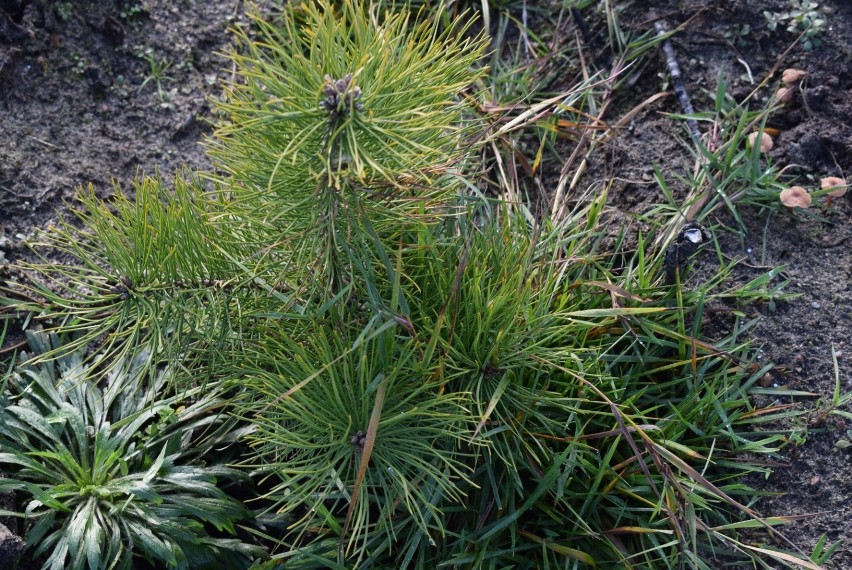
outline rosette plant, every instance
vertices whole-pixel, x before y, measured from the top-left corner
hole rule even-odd
[[[218,390],[192,390],[168,397],[167,370],[152,373],[149,366],[150,352],[142,351],[131,361],[117,363],[106,376],[103,390],[93,381],[78,352],[35,366],[24,366],[7,380],[10,394],[0,411],[0,462],[5,477],[0,478],[0,492],[14,492],[23,509],[3,515],[23,518],[25,540],[33,561],[42,561],[42,568],[99,570],[136,568],[141,560],[182,569],[210,568],[224,561],[228,567],[239,568],[263,553],[259,547],[236,539],[236,525],[251,518],[248,509],[224,492],[220,484],[244,480],[244,473],[200,459],[215,445],[224,445],[232,434],[233,422],[216,411],[223,404]],[[57,339],[32,334],[29,341],[38,354],[56,347]]]

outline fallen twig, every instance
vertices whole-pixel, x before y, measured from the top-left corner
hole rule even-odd
[[[658,37],[666,36],[662,45],[664,53],[666,57],[666,62],[672,81],[674,89],[683,110],[686,115],[694,115],[694,110],[683,82],[681,72],[674,53],[674,50],[668,37],[668,33],[664,22],[659,20],[654,23]],[[696,140],[700,140],[701,134],[696,120],[692,118],[687,118],[687,124],[692,135]]]

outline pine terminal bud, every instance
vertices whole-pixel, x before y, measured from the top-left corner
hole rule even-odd
[[[353,110],[357,110],[361,108],[361,104],[357,102],[362,93],[360,87],[356,86],[351,86],[352,75],[348,74],[341,79],[334,79],[329,75],[325,75],[325,84],[322,91],[324,98],[319,102],[319,107],[329,112],[330,116],[333,120],[345,115]]]

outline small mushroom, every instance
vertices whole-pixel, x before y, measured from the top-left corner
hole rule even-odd
[[[843,196],[847,190],[847,186],[845,181],[843,178],[830,176],[821,179],[821,189],[832,189],[827,194],[827,206],[831,207],[833,199]]]
[[[806,208],[810,206],[812,201],[812,197],[807,190],[800,186],[795,186],[782,190],[780,194],[780,200],[785,207],[790,211],[794,208]]]
[[[747,140],[749,148],[754,147],[756,141],[759,135],[760,137],[760,142],[759,146],[761,153],[765,153],[772,149],[773,145],[772,138],[766,133],[753,132],[748,135]]]
[[[793,101],[794,95],[794,87],[782,87],[777,90],[775,97],[778,102],[783,103],[789,103]]]
[[[807,74],[807,72],[799,69],[791,68],[787,68],[782,73],[782,79],[783,83],[789,87],[797,83],[803,79]]]

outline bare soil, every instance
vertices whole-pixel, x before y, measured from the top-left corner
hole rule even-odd
[[[227,27],[244,20],[244,3],[237,0],[76,0],[65,2],[42,0],[0,0],[0,277],[9,275],[8,263],[26,256],[25,240],[66,213],[80,187],[91,184],[103,198],[116,191],[132,192],[132,181],[139,172],[169,175],[182,167],[209,168],[199,141],[209,132],[210,100],[220,92],[219,82],[232,72],[219,54],[230,43]],[[782,265],[794,300],[748,311],[764,316],[750,336],[760,358],[784,366],[788,373],[768,381],[822,395],[796,402],[810,413],[800,420],[808,428],[806,444],[786,447],[772,476],[751,483],[777,495],[759,502],[756,509],[764,515],[815,515],[783,529],[797,546],[808,553],[821,535],[845,542],[829,567],[852,569],[852,523],[846,513],[852,501],[851,451],[837,446],[851,426],[826,413],[835,384],[832,350],[838,361],[841,391],[852,391],[849,365],[852,360],[852,197],[847,194],[830,209],[819,208],[820,219],[773,210],[742,210],[747,227],[740,231],[722,211],[712,222],[731,229],[717,232],[725,255],[740,260],[735,278],[748,281],[770,266]],[[620,23],[637,34],[648,30],[657,16],[673,27],[688,22],[672,41],[696,111],[712,110],[717,77],[724,73],[737,99],[754,89],[748,73],[758,82],[775,66],[804,68],[809,74],[789,109],[772,117],[767,126],[781,131],[769,156],[777,165],[795,165],[795,171],[811,188],[825,175],[852,175],[852,4],[845,0],[823,0],[818,6],[829,22],[812,51],[797,45],[781,58],[797,37],[783,28],[770,32],[764,12],[787,12],[789,0],[652,1],[627,5]],[[667,97],[648,107],[591,162],[584,184],[615,177],[610,205],[629,219],[664,199],[649,173],[658,166],[679,199],[688,191],[673,175],[690,170],[692,160],[679,140],[685,136],[683,126],[662,114],[681,112],[675,97]],[[652,57],[629,92],[619,93],[613,109],[629,109],[659,91],[667,71],[662,53]],[[602,17],[590,10],[585,15],[593,34],[606,33]],[[774,82],[761,95],[761,105],[779,84]],[[152,75],[152,64],[166,67],[158,79]],[[538,26],[554,25],[546,18]]]

